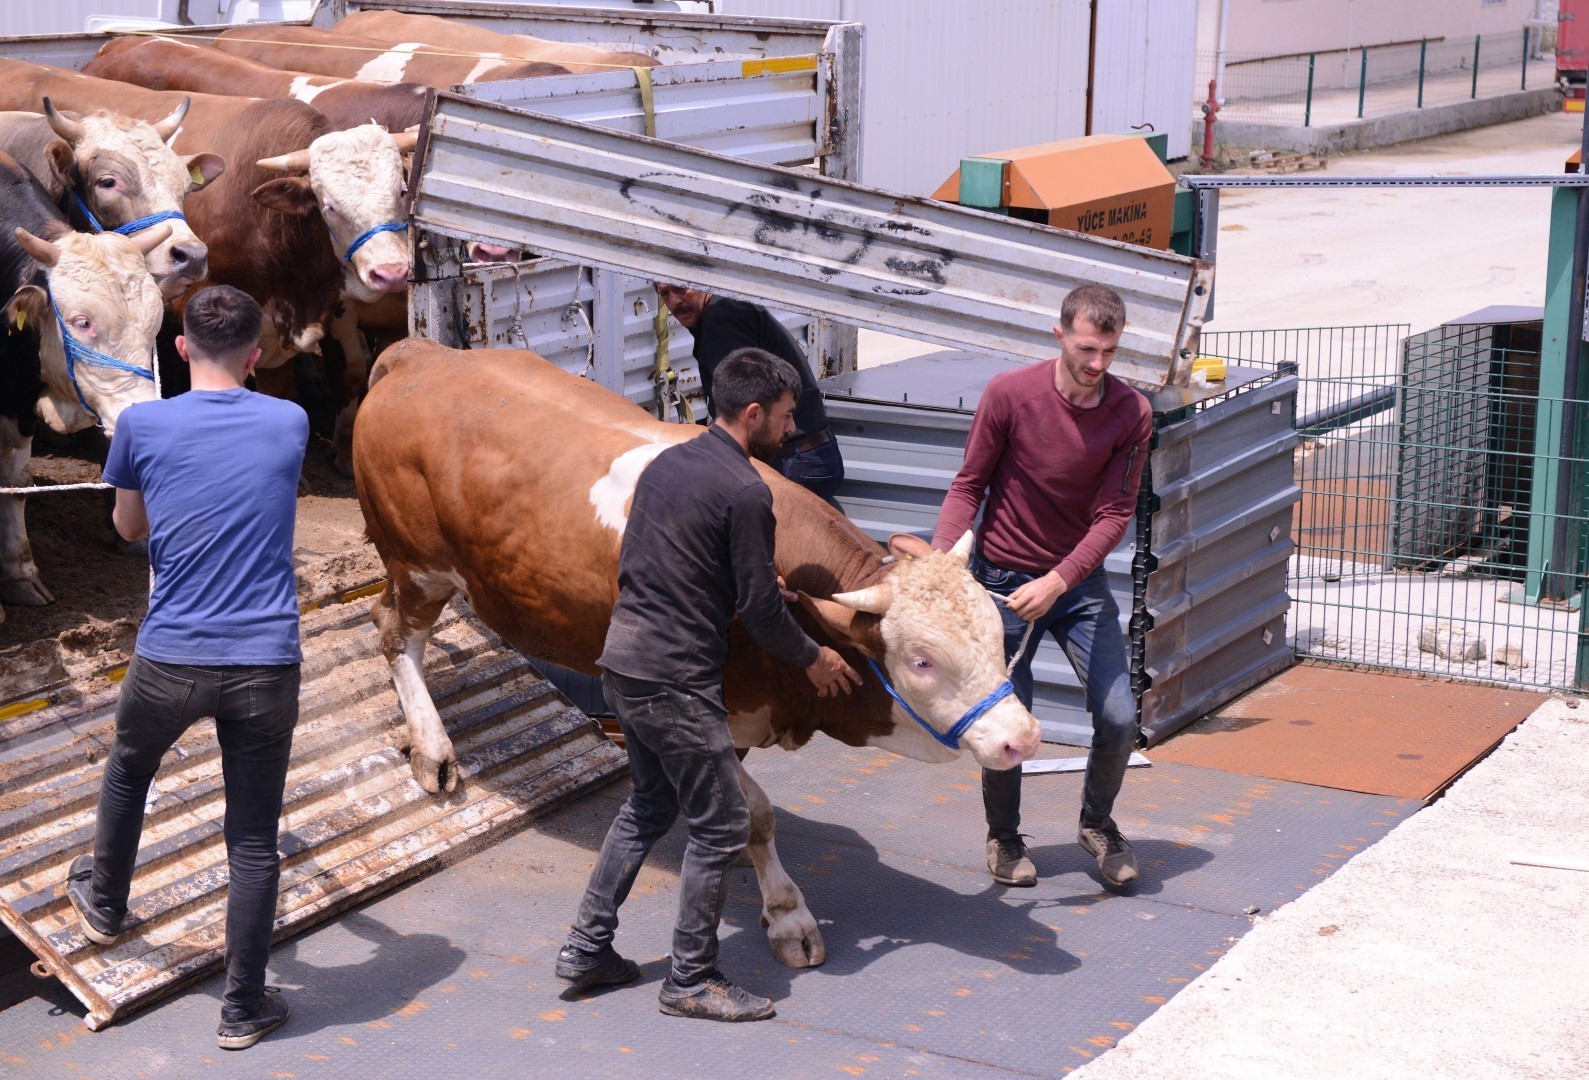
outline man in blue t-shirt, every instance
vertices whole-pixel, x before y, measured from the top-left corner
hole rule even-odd
[[[265,983],[280,872],[278,825],[298,705],[300,642],[292,553],[297,489],[308,436],[308,419],[300,406],[245,390],[244,383],[260,357],[261,309],[250,296],[226,285],[198,292],[187,305],[177,349],[190,366],[192,390],[171,399],[137,404],[122,412],[102,476],[117,489],[113,521],[129,542],[147,536],[154,580],[150,602],[119,694],[115,737],[101,785],[93,853],[72,860],[66,890],[87,938],[108,945],[122,936],[148,791],[163,756],[196,720],[213,716],[221,752],[226,798],[224,829],[229,871],[225,948],[227,979],[217,1040],[222,1049],[244,1049],[287,1020],[288,1004]]]

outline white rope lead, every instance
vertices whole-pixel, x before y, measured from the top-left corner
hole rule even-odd
[[[1005,677],[1009,679],[1024,653],[1035,628],[1035,620],[1027,621],[1026,628],[1019,645],[1013,654],[1006,668]],[[988,590],[990,595],[997,601],[1001,602],[1008,606],[1009,602],[1008,597]]]
[[[83,482],[79,483],[52,485],[38,485],[19,487],[0,488],[0,495],[14,495],[27,496],[50,492],[81,490],[113,490],[113,486],[103,482]]]

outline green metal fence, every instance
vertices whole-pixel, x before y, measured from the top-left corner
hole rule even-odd
[[[1503,94],[1548,85],[1553,75],[1552,65],[1542,62],[1537,29],[1527,28],[1518,31],[1457,38],[1435,38],[1358,48],[1283,55],[1226,54],[1220,116],[1228,120],[1289,126],[1344,122]],[[1216,74],[1216,54],[1199,53],[1197,88],[1204,88]]]
[[[1514,311],[1412,335],[1404,324],[1204,334],[1203,351],[1262,366],[1295,362],[1300,378],[1296,475],[1303,494],[1293,523],[1297,550],[1290,568],[1290,631],[1298,654],[1321,660],[1531,687],[1572,689],[1580,684],[1582,631],[1578,599],[1584,580],[1589,539],[1583,496],[1589,401],[1558,399],[1539,392],[1541,322]]]

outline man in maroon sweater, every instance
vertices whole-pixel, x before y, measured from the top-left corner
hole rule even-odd
[[[1137,878],[1136,856],[1110,817],[1138,731],[1120,611],[1110,592],[1102,564],[1132,523],[1152,425],[1151,407],[1142,395],[1109,373],[1126,320],[1120,295],[1102,285],[1086,285],[1067,294],[1056,331],[1061,355],[1051,362],[998,374],[986,386],[969,435],[964,463],[951,486],[937,523],[932,546],[947,551],[972,525],[981,506],[984,513],[970,570],[989,590],[1002,597],[1007,659],[1027,640],[1010,676],[1019,699],[1030,710],[1033,694],[1032,659],[1045,632],[1054,634],[1085,687],[1094,733],[1085,775],[1078,841],[1098,862],[1104,882],[1115,888]],[[1036,874],[1019,833],[1021,768],[983,771],[983,795],[988,827],[987,862],[995,880],[1006,885],[1035,886]]]

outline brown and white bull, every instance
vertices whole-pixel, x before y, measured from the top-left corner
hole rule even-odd
[[[368,10],[351,13],[335,26],[335,32],[375,39],[392,44],[419,42],[449,50],[475,53],[482,66],[493,63],[502,68],[517,62],[534,61],[561,64],[573,73],[594,73],[626,67],[652,67],[659,62],[646,53],[630,50],[612,50],[590,45],[537,38],[527,35],[502,33],[460,21],[430,15],[410,14],[392,10]],[[486,67],[477,79],[485,77],[495,69]]]
[[[224,31],[214,40],[214,48],[279,69],[379,83],[408,82],[444,89],[460,84],[567,74],[569,69],[556,64],[537,62],[521,63],[454,55],[452,50],[436,48],[420,42],[394,43],[305,26],[247,26]]]
[[[385,564],[389,582],[371,608],[406,719],[411,769],[426,791],[453,790],[459,779],[456,756],[423,681],[421,658],[431,629],[449,598],[461,593],[484,622],[519,650],[574,669],[594,673],[617,594],[617,562],[635,482],[645,466],[669,445],[698,436],[699,428],[661,423],[624,399],[528,353],[499,350],[458,351],[411,338],[382,353],[354,430],[355,476],[368,534]],[[892,559],[828,503],[759,465],[774,495],[777,570],[803,596],[797,617],[816,640],[838,647],[863,674],[873,659],[928,726],[943,734],[1005,682],[1001,622],[993,601],[966,570],[970,535],[953,553],[934,553],[916,537],[894,537]],[[988,768],[1013,768],[1038,749],[1039,725],[1012,695],[1000,699],[947,748],[897,707],[874,675],[848,697],[821,700],[803,673],[762,653],[736,623],[723,684],[735,746],[798,748],[819,731],[851,745],[879,747],[928,762],[951,761],[963,747]],[[740,769],[752,813],[751,857],[758,873],[771,945],[779,960],[796,967],[821,963],[824,953],[816,922],[775,855],[772,808],[762,789]]]
[[[40,179],[58,207],[83,231],[112,231],[143,223],[168,225],[168,239],[149,253],[148,265],[166,299],[175,299],[206,274],[208,250],[182,215],[188,195],[215,181],[225,169],[225,160],[213,153],[178,154],[166,142],[181,125],[187,109],[180,103],[152,122],[108,112],[66,117],[37,98],[24,105],[30,112],[0,112],[0,151],[7,153]],[[65,162],[51,160],[52,145],[63,139],[72,152]]]
[[[0,294],[7,298],[0,312],[0,488],[26,487],[33,434],[39,420],[63,435],[99,424],[110,436],[122,411],[131,403],[156,398],[151,359],[163,307],[159,288],[145,265],[145,255],[167,239],[171,228],[163,223],[129,238],[111,232],[97,235],[75,232],[37,179],[10,156],[0,152]],[[0,496],[0,601],[35,607],[52,601],[30,552],[22,496]]]

